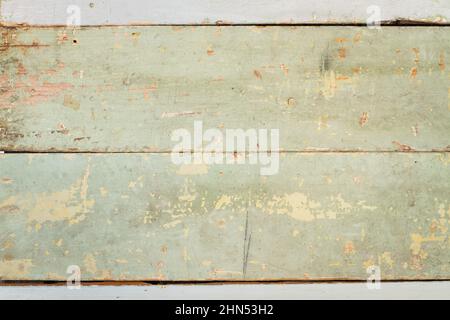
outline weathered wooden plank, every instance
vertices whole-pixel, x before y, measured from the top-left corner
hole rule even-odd
[[[446,64],[450,55],[449,28],[411,28],[389,27],[380,31],[355,27],[106,27],[71,30],[60,28],[3,29],[3,46],[1,51],[0,136],[0,150],[25,151],[168,151],[172,149],[171,132],[179,128],[192,129],[194,120],[202,120],[205,128],[241,129],[256,128],[280,128],[280,149],[285,150],[358,150],[370,151],[391,150],[446,150],[450,144],[450,75]]]
[[[57,0],[4,0],[1,4],[2,20],[8,24],[63,25],[77,23],[84,25],[118,25],[141,24],[205,24],[228,23],[241,24],[272,23],[364,23],[378,19],[385,21],[402,19],[416,21],[446,23],[450,17],[450,4],[448,0],[417,0],[411,1],[373,0],[323,0],[319,1],[297,0],[249,0],[245,1],[235,0],[217,0],[213,1],[191,0],[173,0],[169,1],[157,0]]]
[[[84,280],[199,280],[206,279],[251,280],[274,279],[365,279],[368,265],[379,265],[383,279],[441,279],[450,277],[450,256],[448,230],[450,220],[450,158],[448,153],[359,153],[347,154],[282,154],[279,175],[260,177],[258,167],[253,165],[175,166],[165,154],[124,154],[94,155],[67,154],[33,155],[4,155],[0,157],[0,279],[64,280],[68,265],[80,265]]]

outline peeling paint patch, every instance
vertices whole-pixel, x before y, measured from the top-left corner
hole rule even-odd
[[[86,254],[84,258],[84,267],[85,267],[87,272],[93,274],[95,274],[97,271],[97,267],[95,258],[93,254]]]
[[[281,197],[275,197],[267,203],[267,208],[269,213],[286,214],[297,220],[304,221],[311,221],[315,219],[315,214],[314,216],[313,211],[321,206],[320,203],[310,200],[305,194],[296,192],[297,193],[287,194]]]
[[[352,209],[352,205],[343,199],[341,194],[336,195],[338,196],[331,196],[331,199],[336,207],[340,210],[345,211]]]
[[[79,110],[80,106],[80,102],[78,101],[70,95],[65,95],[63,105],[74,110]]]
[[[440,242],[445,240],[445,236],[438,236],[432,235],[428,237],[425,237],[419,234],[411,234],[411,244],[410,248],[413,255],[420,256],[423,258],[426,258],[427,254],[423,251],[422,246],[423,243],[432,242]]]
[[[28,214],[28,221],[36,223],[38,231],[40,228],[40,224],[46,222],[54,222],[67,220],[71,224],[79,223],[86,218],[85,214],[88,213],[95,203],[95,199],[87,199],[88,184],[88,180],[90,172],[90,167],[88,166],[83,177],[77,181],[68,189],[51,193],[37,194],[31,197],[29,195],[19,196],[10,200],[11,204],[24,209]]]
[[[20,259],[18,260],[4,260],[0,261],[0,279],[7,279],[16,280],[27,279],[30,272],[30,270],[33,266],[32,259]]]
[[[0,202],[0,214],[7,213],[13,213],[19,211],[19,207],[16,205],[17,201],[17,198],[13,196],[8,198],[2,202]]]
[[[413,151],[415,150],[411,147],[407,145],[399,143],[400,142],[395,141],[391,142],[395,145],[398,151],[407,152]]]
[[[222,195],[217,201],[215,205],[215,209],[221,209],[226,206],[232,204],[231,197],[227,195]]]
[[[391,270],[394,266],[394,260],[393,260],[391,252],[384,252],[381,256],[381,261],[385,263]]]
[[[204,175],[208,173],[208,166],[204,164],[191,164],[189,165],[184,165],[180,166],[177,172],[178,175]]]
[[[24,104],[33,105],[48,101],[50,98],[58,96],[62,92],[67,90],[73,88],[73,85],[69,83],[50,83],[46,82],[41,85],[36,84],[34,80],[31,86],[24,84],[18,84],[15,86],[19,89],[23,87],[29,94],[29,96],[24,102]]]
[[[310,199],[306,194],[297,192],[290,194],[286,194],[282,196],[274,196],[268,200],[258,200],[256,203],[256,207],[269,214],[285,214],[297,220],[304,221],[311,221],[317,219],[336,219],[339,214],[347,214],[354,211],[365,210],[373,211],[377,207],[365,205],[365,201],[359,201],[355,206],[344,200],[341,194],[328,197],[330,203],[325,209],[325,206],[318,202]]]

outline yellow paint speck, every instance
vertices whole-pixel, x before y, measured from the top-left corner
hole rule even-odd
[[[61,247],[63,243],[63,239],[58,239],[60,240],[55,241],[55,245],[58,247]]]
[[[92,255],[94,254],[86,254],[84,260],[84,265],[86,269],[86,271],[92,274],[95,274],[97,271],[96,261],[94,256]]]
[[[218,200],[215,205],[215,209],[221,209],[226,206],[231,204],[231,197],[227,195],[222,195]]]
[[[393,261],[392,256],[390,252],[384,252],[381,256],[381,261],[388,265],[390,269],[392,269],[394,264],[394,259]]]
[[[183,221],[179,220],[175,220],[169,223],[164,224],[163,227],[166,229],[172,228],[181,223]]]
[[[189,165],[181,165],[177,172],[178,175],[203,175],[208,173],[208,166],[204,164],[193,164]]]
[[[0,274],[2,279],[11,279],[18,280],[25,279],[30,272],[30,270],[33,264],[31,259],[21,259],[17,260],[6,260],[0,261]]]

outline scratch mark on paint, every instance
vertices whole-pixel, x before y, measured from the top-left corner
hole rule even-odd
[[[182,116],[199,115],[201,114],[201,112],[185,111],[183,112],[178,112],[168,113],[164,112],[161,116],[161,118],[170,118]]]
[[[90,166],[88,165],[83,177],[74,183],[71,187],[66,190],[59,191],[48,194],[46,193],[38,194],[33,197],[27,195],[19,196],[15,200],[17,206],[22,208],[28,213],[28,222],[35,222],[38,230],[40,229],[40,224],[44,222],[52,222],[68,220],[70,224],[75,224],[81,222],[86,218],[85,214],[94,206],[95,199],[87,199],[88,193],[88,180],[90,172]]]
[[[74,110],[79,110],[80,106],[80,102],[75,99],[70,95],[65,95],[63,105]]]
[[[445,63],[445,56],[443,52],[441,52],[439,58],[439,67],[441,71],[445,71],[446,66]]]

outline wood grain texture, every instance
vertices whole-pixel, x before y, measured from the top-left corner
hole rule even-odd
[[[367,19],[373,15],[372,6],[378,6],[380,11],[380,19],[384,21],[400,20],[447,23],[450,17],[450,4],[448,0],[411,0],[407,1],[377,0],[321,0],[317,1],[301,0],[249,0],[245,1],[237,0],[216,0],[212,1],[196,0],[173,0],[169,1],[159,0],[47,0],[3,0],[1,4],[2,21],[9,24],[52,25],[65,25],[70,15],[66,10],[72,5],[77,5],[80,9],[81,25],[119,25],[142,24],[205,24],[228,23],[238,24],[273,23],[366,23]]]
[[[0,277],[4,280],[65,280],[68,265],[79,265],[82,269],[82,280],[196,280],[213,279],[244,280],[303,279],[367,279],[366,268],[370,265],[380,265],[383,279],[448,279],[450,275],[450,256],[448,232],[450,220],[450,159],[448,154],[357,153],[353,154],[285,154],[281,157],[280,174],[269,177],[261,177],[255,165],[229,165],[182,169],[172,164],[167,154],[132,154],[88,155],[73,154],[27,155],[3,155],[0,159]]]
[[[381,31],[358,27],[142,26],[134,27],[38,28],[2,28],[0,52],[0,149],[9,152],[37,152],[45,154],[5,154],[0,157],[0,280],[65,280],[68,265],[81,265],[83,280],[284,280],[367,279],[366,267],[380,265],[383,280],[450,279],[449,221],[450,159],[450,74],[446,62],[450,55],[449,28],[440,27],[384,27]],[[195,120],[202,120],[205,128],[235,129],[280,129],[280,150],[274,150],[280,158],[280,172],[272,176],[261,176],[259,165],[174,165],[170,158],[172,131],[181,128],[191,130]]]
[[[80,151],[111,152],[170,151],[173,146],[169,133],[178,128],[192,129],[194,120],[202,120],[206,128],[280,128],[280,148],[290,151],[325,150],[355,151],[446,151],[450,143],[450,73],[447,65],[450,54],[449,29],[434,27],[409,28],[388,26],[380,31],[357,27],[106,27],[71,30],[63,28],[2,28],[0,115],[0,151]]]

